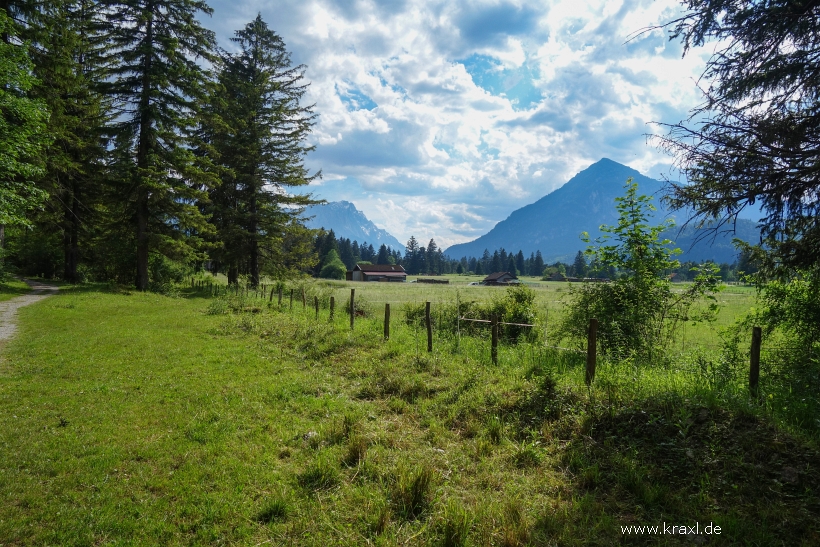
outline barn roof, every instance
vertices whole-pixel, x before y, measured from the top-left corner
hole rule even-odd
[[[399,265],[389,265],[391,264],[383,265],[357,264],[354,268],[354,270],[358,270],[367,273],[389,273],[406,274],[406,273],[403,267]]]
[[[483,281],[487,282],[488,281],[495,281],[505,276],[509,276],[512,279],[518,279],[515,275],[508,272],[496,272],[487,276]]]

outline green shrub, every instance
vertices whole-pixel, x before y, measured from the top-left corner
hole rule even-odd
[[[461,318],[488,321],[495,315],[502,322],[524,324],[534,324],[536,319],[535,292],[525,285],[515,285],[507,288],[503,295],[488,302],[462,301],[436,303],[431,310],[431,319],[434,329],[454,335],[458,332],[467,335],[489,334],[489,327],[487,323],[459,320]],[[419,329],[425,328],[425,302],[405,303],[402,308],[406,325]],[[513,325],[500,325],[500,336],[508,342],[515,343],[521,339],[534,340],[537,336],[537,329]]]
[[[326,256],[319,273],[319,278],[344,280],[347,269],[341,260],[336,250],[332,249]]]
[[[598,344],[602,351],[618,358],[636,357],[639,361],[650,362],[664,355],[675,335],[678,324],[682,321],[714,318],[717,308],[713,294],[718,288],[717,267],[713,264],[703,264],[694,282],[682,293],[673,292],[670,281],[664,272],[679,267],[679,262],[673,258],[680,250],[671,248],[669,240],[661,239],[661,233],[674,225],[670,219],[658,226],[650,227],[647,223],[654,206],[650,203],[651,197],[637,194],[638,186],[630,178],[625,185],[627,195],[616,199],[619,218],[617,226],[601,226],[604,236],[588,247],[586,254],[592,258],[590,265],[595,270],[618,268],[618,278],[610,282],[586,283],[571,288],[569,306],[554,335],[558,340],[571,339],[582,345],[586,339],[590,318],[598,318]],[[712,301],[700,314],[691,314],[693,304],[703,297]],[[590,242],[589,237],[584,233],[584,241]]]

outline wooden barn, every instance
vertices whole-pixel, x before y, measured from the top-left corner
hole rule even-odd
[[[346,280],[351,281],[390,282],[405,282],[407,275],[403,267],[399,265],[381,265],[357,264],[352,270],[346,272]]]
[[[498,286],[505,286],[513,284],[519,284],[520,282],[516,276],[508,272],[498,272],[488,275],[482,282],[483,285]]]

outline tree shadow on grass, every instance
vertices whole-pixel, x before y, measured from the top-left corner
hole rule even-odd
[[[585,544],[609,543],[659,545],[691,544],[784,545],[820,545],[820,454],[812,442],[779,430],[749,411],[710,407],[678,395],[632,402],[618,411],[587,416],[579,434],[572,439],[560,457],[571,484],[570,500],[561,507],[557,504],[536,523],[533,535],[538,541],[576,544],[580,536],[589,539]],[[624,534],[622,526],[660,525],[667,524],[667,534]],[[671,525],[696,526],[701,534],[669,534]],[[711,523],[720,527],[720,535],[704,535],[704,527]]]

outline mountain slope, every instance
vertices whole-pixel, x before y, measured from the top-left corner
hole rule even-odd
[[[405,247],[394,237],[386,231],[378,228],[360,211],[351,202],[341,201],[310,207],[306,210],[305,215],[314,217],[305,224],[310,228],[323,228],[327,230],[333,230],[337,238],[344,237],[356,241],[360,244],[365,242],[372,245],[377,251],[382,243],[395,250],[405,251]]]
[[[663,183],[645,176],[633,169],[608,159],[604,158],[576,175],[563,186],[535,202],[515,211],[506,219],[500,222],[488,233],[471,242],[451,246],[444,252],[452,258],[471,256],[480,257],[485,249],[491,251],[502,247],[511,252],[523,250],[526,255],[540,250],[548,263],[557,260],[570,262],[578,250],[583,250],[586,246],[579,236],[582,231],[588,232],[593,240],[601,235],[600,224],[616,225],[618,217],[614,199],[623,195],[625,181],[631,177],[638,185],[640,194],[656,196],[652,203],[659,209],[655,217],[657,222],[672,215],[662,210],[659,202]],[[694,243],[700,234],[690,228],[679,234],[678,228],[665,235],[675,241],[684,252],[679,258],[683,260],[715,260],[719,262],[733,262],[736,253],[731,244],[732,236],[748,240],[756,238],[758,233],[751,221],[739,220],[737,235],[723,234]]]

